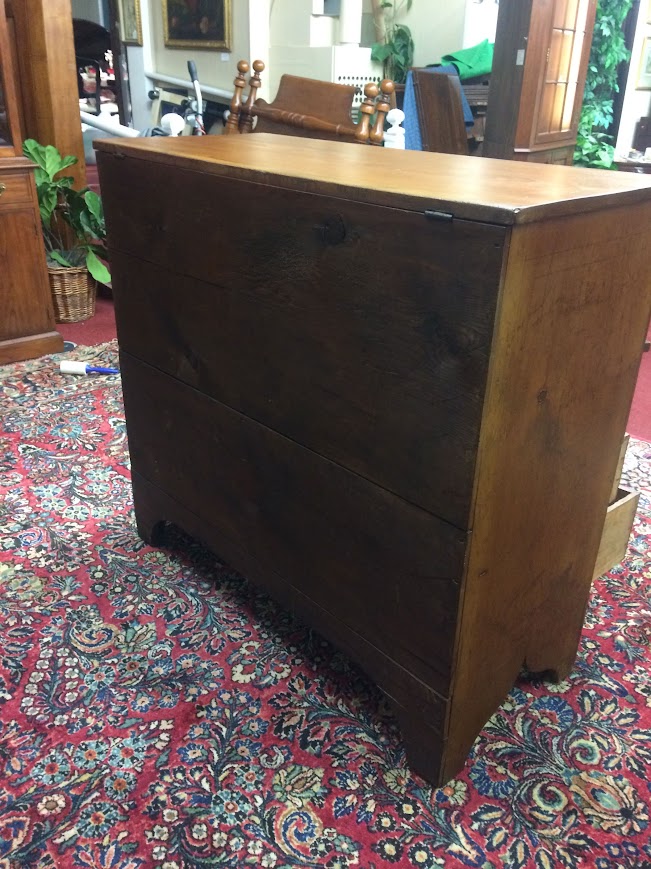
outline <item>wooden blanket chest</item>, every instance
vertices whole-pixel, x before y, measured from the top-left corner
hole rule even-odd
[[[397,713],[412,767],[436,784],[457,774],[482,726],[506,696],[522,666],[564,677],[572,668],[650,313],[651,289],[647,242],[651,223],[651,180],[639,176],[257,134],[231,137],[113,140],[98,143],[98,162],[108,224],[136,514],[140,534],[151,542],[162,519],[172,521],[208,544],[228,563],[279,599],[357,660],[390,697]]]

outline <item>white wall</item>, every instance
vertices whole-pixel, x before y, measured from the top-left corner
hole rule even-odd
[[[439,62],[442,56],[462,47],[465,16],[465,0],[447,0],[443,2],[436,0],[415,0],[412,9],[401,20],[410,27],[415,45],[414,66],[422,66]]]
[[[641,117],[649,115],[651,107],[651,90],[637,90],[636,85],[643,43],[646,37],[651,37],[651,25],[646,23],[648,3],[644,0],[640,4],[639,14],[625,94],[616,147],[617,154],[625,154],[631,147],[636,123]]]
[[[270,10],[270,23],[269,66],[266,75],[269,95],[273,96],[276,92],[281,76],[285,73],[329,81],[334,79],[342,54],[333,48],[338,40],[338,18],[320,15],[324,4],[309,0],[272,0]],[[369,51],[352,48],[352,53],[359,52],[359,68],[363,75],[369,65],[368,58]],[[344,64],[347,71],[357,68],[353,57],[350,64]]]
[[[463,38],[463,47],[471,47],[487,39],[491,42],[495,40],[499,3],[494,0],[483,0],[479,2],[475,0],[466,0],[465,19]]]
[[[310,30],[313,5],[312,0],[272,0],[270,12],[270,39],[272,45],[303,46],[307,48],[310,44]]]

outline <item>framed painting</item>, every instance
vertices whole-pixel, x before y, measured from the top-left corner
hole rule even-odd
[[[647,0],[646,22],[647,24],[651,24],[651,0]]]
[[[210,49],[217,48],[229,52],[231,48],[232,19],[231,14],[231,0],[162,0],[164,27],[164,42],[167,47]]]
[[[636,85],[636,89],[641,90],[651,90],[651,37],[646,37],[643,42],[642,50],[640,60]]]
[[[140,5],[140,0],[117,0],[120,32],[120,38],[123,44],[142,45],[142,31]]]

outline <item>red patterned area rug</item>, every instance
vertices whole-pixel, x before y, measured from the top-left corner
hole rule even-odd
[[[118,376],[67,378],[58,374],[55,357],[2,368],[2,445],[0,461],[0,867],[87,867],[113,869],[204,867],[363,867],[590,867],[614,869],[650,866],[651,693],[650,634],[651,444],[632,443],[625,473],[644,493],[626,563],[596,582],[576,666],[569,680],[557,685],[522,680],[484,729],[463,772],[443,789],[433,789],[407,769],[398,726],[375,687],[343,655],[303,628],[208,552],[180,536],[166,551],[145,546],[137,536],[131,510],[128,455]],[[116,363],[115,343],[76,351],[76,356],[104,364]]]

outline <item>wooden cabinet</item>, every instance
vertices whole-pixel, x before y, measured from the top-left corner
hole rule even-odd
[[[573,665],[651,309],[651,285],[646,241],[651,223],[651,180],[640,176],[404,151],[262,134],[246,136],[98,142],[98,161],[107,217],[137,523],[143,538],[156,541],[164,519],[178,524],[352,655],[380,685],[395,706],[413,768],[438,784],[459,771],[477,734],[510,689],[522,665],[566,677]]]
[[[31,358],[64,349],[62,338],[55,330],[53,310],[49,287],[32,164],[23,157],[12,63],[3,0],[0,0],[0,364]]]
[[[497,28],[483,151],[484,156],[571,165],[575,146],[595,17],[597,0],[501,0]]]

